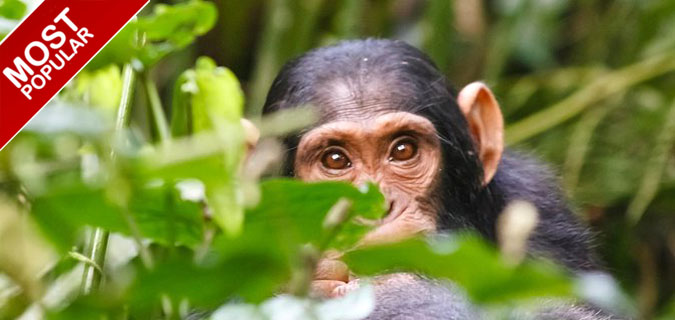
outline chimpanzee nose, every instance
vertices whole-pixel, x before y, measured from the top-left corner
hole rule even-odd
[[[381,189],[382,189],[382,175],[378,173],[373,174],[363,173],[362,173],[354,179],[354,184],[356,185],[360,185],[368,183],[372,183],[376,185]],[[384,193],[382,190],[380,191]]]
[[[388,205],[386,214],[382,217],[385,218],[389,216],[390,216],[394,208],[394,202],[395,201],[391,200],[387,202]]]

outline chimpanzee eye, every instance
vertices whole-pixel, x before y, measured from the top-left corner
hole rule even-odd
[[[395,143],[390,153],[389,161],[403,161],[408,160],[414,157],[417,153],[417,145],[414,140],[409,138],[405,138],[400,140]]]
[[[323,155],[321,160],[324,167],[329,169],[340,170],[345,169],[351,167],[351,162],[349,158],[342,151],[333,149],[328,151]]]

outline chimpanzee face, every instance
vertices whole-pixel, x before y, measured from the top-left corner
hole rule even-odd
[[[378,229],[366,237],[366,242],[377,242],[381,240],[393,241],[410,235],[435,229],[435,213],[430,202],[430,193],[437,182],[436,178],[441,167],[440,143],[434,127],[430,121],[423,117],[406,112],[381,113],[367,118],[352,117],[334,121],[318,126],[304,135],[299,143],[295,159],[295,171],[298,178],[307,181],[333,180],[348,181],[358,185],[370,182],[378,184],[389,205],[389,210]]]
[[[266,113],[310,104],[318,111],[319,122],[313,129],[288,137],[285,142],[289,152],[283,172],[306,181],[333,180],[349,181],[357,185],[370,181],[378,184],[389,205],[389,212],[378,228],[366,236],[365,242],[395,241],[423,232],[436,231],[441,211],[456,210],[458,215],[470,214],[473,196],[487,184],[495,173],[502,153],[503,124],[499,107],[490,90],[482,83],[470,83],[456,95],[430,60],[416,49],[399,42],[368,40],[313,51],[286,65],[272,85],[264,108]]]

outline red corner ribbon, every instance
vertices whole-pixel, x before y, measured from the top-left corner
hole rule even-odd
[[[6,145],[44,105],[45,105],[112,39],[150,0],[45,0],[8,35],[0,44],[0,150]]]

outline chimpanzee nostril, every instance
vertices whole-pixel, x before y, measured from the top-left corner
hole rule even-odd
[[[390,201],[388,204],[387,212],[385,216],[383,217],[386,217],[390,215],[391,215],[392,211],[393,211],[394,203],[393,201]]]
[[[384,224],[388,223],[394,220],[401,212],[395,206],[395,202],[393,201],[389,201],[389,206],[387,210],[387,213],[383,216],[382,221],[383,225]]]

